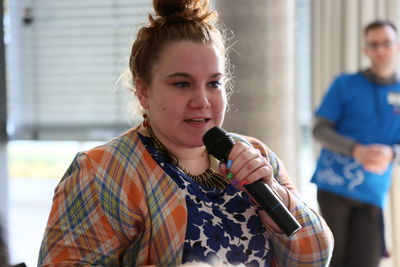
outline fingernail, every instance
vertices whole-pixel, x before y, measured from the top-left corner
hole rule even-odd
[[[226,167],[227,165],[227,169],[230,169],[232,165],[233,161],[228,159],[227,162]]]
[[[228,173],[226,177],[227,179],[231,179],[235,176],[231,173]]]
[[[244,185],[248,184],[248,181],[245,179],[243,180],[239,183],[240,186],[244,186]]]
[[[232,180],[232,182],[231,183],[236,186],[237,185],[240,183],[236,180]]]

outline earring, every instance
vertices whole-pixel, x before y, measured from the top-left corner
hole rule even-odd
[[[143,119],[143,126],[147,128],[151,127],[150,126],[148,118],[148,116],[145,112],[143,115],[142,113]]]

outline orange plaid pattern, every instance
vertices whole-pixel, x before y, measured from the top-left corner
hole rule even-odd
[[[140,139],[137,128],[129,131],[104,145],[77,155],[56,189],[39,256],[38,266],[143,266],[147,265],[168,266],[176,266],[181,264],[183,245],[186,233],[187,213],[185,198],[174,182],[162,169],[147,151]],[[293,192],[290,206],[292,211],[303,227],[295,236],[291,237],[270,233],[274,246],[274,266],[326,266],[329,261],[333,247],[332,235],[321,217],[312,211],[299,199],[281,163],[265,146],[256,140],[245,137],[265,155],[269,157],[276,172],[276,177],[279,182]]]

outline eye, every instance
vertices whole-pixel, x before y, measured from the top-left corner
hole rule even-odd
[[[179,82],[173,83],[173,85],[179,88],[186,88],[190,86],[190,83],[185,81],[181,81],[183,82]]]
[[[222,82],[220,81],[212,81],[208,83],[208,86],[215,88],[220,88],[222,86]]]
[[[389,40],[384,42],[383,41],[383,46],[386,48],[390,48],[393,44],[393,42]]]

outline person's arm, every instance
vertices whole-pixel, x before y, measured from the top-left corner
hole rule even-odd
[[[129,247],[140,231],[141,213],[137,210],[133,210],[132,206],[128,207],[127,203],[130,197],[124,188],[123,181],[119,181],[114,177],[108,177],[108,172],[101,164],[102,151],[98,151],[94,159],[85,154],[78,154],[55,191],[52,207],[45,232],[40,251],[38,266],[119,266],[122,253]]]
[[[353,156],[353,149],[357,142],[351,139],[339,134],[335,129],[335,123],[327,119],[320,117],[316,117],[315,120],[312,132],[315,139],[321,143],[325,147],[335,152],[345,155],[349,156]]]
[[[365,145],[358,143],[352,139],[339,134],[335,129],[335,124],[327,119],[320,117],[316,117],[313,129],[313,137],[325,147],[335,152],[352,157],[361,164],[362,164],[365,169],[372,172],[379,173],[384,172],[387,168],[388,164],[392,162],[396,163],[400,163],[400,146],[398,145],[390,146],[382,144],[373,144]]]
[[[289,202],[287,207],[303,228],[293,235],[288,237],[284,234],[275,232],[267,223],[266,214],[260,212],[260,216],[269,231],[269,235],[273,244],[274,256],[274,260],[278,266],[305,266],[309,267],[314,266],[327,266],[332,255],[333,247],[333,236],[329,228],[322,217],[316,212],[307,206],[301,199],[297,190],[293,184],[283,164],[275,154],[266,147],[260,143],[256,143],[252,142],[253,146],[259,149],[262,155],[268,158],[274,170],[274,177],[284,189],[287,193]]]

